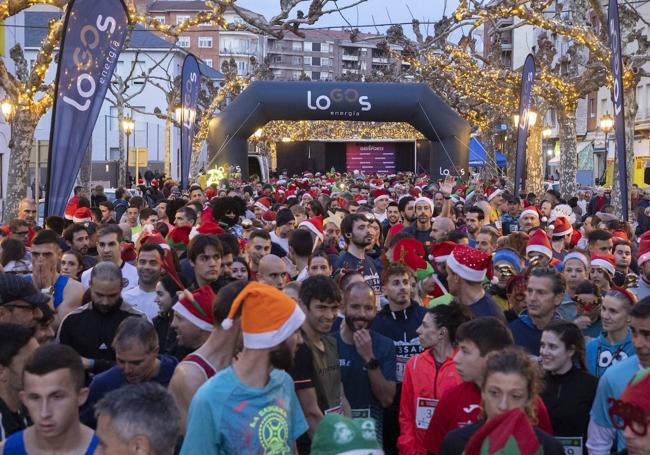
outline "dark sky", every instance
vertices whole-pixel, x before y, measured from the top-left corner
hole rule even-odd
[[[366,2],[350,9],[323,17],[315,26],[348,26],[348,21],[352,26],[402,22],[410,22],[413,16],[422,22],[439,20],[442,16],[444,7],[446,2],[446,14],[450,15],[458,4],[458,0],[367,0]],[[280,0],[238,0],[237,4],[263,14],[268,18],[280,11]],[[355,0],[340,0],[337,5],[341,7],[355,3]],[[372,33],[377,30],[373,27],[361,28],[361,31]],[[308,8],[309,0],[300,4],[304,9]],[[335,7],[333,3],[329,3],[329,8]],[[380,32],[384,31],[385,27],[380,27]],[[405,26],[406,31],[410,30],[409,26]],[[425,26],[422,31],[426,31]]]

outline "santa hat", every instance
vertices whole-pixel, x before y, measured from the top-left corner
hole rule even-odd
[[[575,214],[570,206],[566,204],[559,204],[553,208],[551,212],[549,221],[553,221],[559,217],[564,217],[568,219],[570,224],[575,224],[576,220]]]
[[[562,263],[563,267],[564,267],[569,260],[577,260],[581,262],[585,267],[587,269],[591,268],[590,267],[590,263],[588,257],[582,253],[577,251],[575,251],[568,253],[564,258]]]
[[[124,242],[120,244],[121,254],[121,259],[126,262],[132,262],[137,259],[137,255],[133,244],[129,242]]]
[[[644,263],[650,259],[650,239],[642,239],[640,242],[637,254],[637,263],[640,268]]]
[[[77,208],[75,211],[72,219],[74,223],[77,223],[92,222],[92,213],[90,209],[86,207],[81,207],[83,208]]]
[[[361,205],[366,204],[368,202],[363,195],[359,194],[358,194],[356,195],[355,195],[354,199],[357,203]]]
[[[213,221],[209,220],[211,221],[204,222],[196,229],[199,234],[211,235],[212,234],[220,234],[226,231],[220,226]]]
[[[468,455],[494,455],[498,454],[521,455],[534,455],[543,453],[543,449],[529,420],[522,408],[515,408],[488,420],[474,433],[467,443],[464,453]]]
[[[168,234],[166,240],[169,246],[176,250],[180,250],[185,251],[189,243],[190,237],[190,233],[192,229],[190,226],[173,227]]]
[[[563,216],[558,216],[555,220],[553,227],[552,234],[554,237],[558,237],[567,235],[572,234],[573,230],[569,220]]]
[[[501,189],[492,187],[487,187],[485,190],[486,197],[488,202],[490,201],[499,195],[500,195],[504,192]]]
[[[610,254],[594,253],[591,259],[591,268],[601,268],[605,270],[613,277],[615,273],[615,260],[614,256]]]
[[[415,201],[416,206],[418,203],[425,202],[430,206],[432,213],[434,210],[434,206],[433,202],[430,198],[424,197],[418,197]]]
[[[140,237],[140,245],[149,244],[155,244],[159,246],[164,249],[169,249],[170,247],[166,242],[162,235],[159,231],[153,230],[155,231],[143,231]]]
[[[550,260],[553,256],[551,245],[547,235],[542,229],[537,229],[530,235],[526,249],[526,253],[527,255],[532,252],[537,252],[547,256]]]
[[[431,249],[431,255],[433,259],[436,263],[442,263],[448,260],[450,255],[457,245],[457,244],[451,241],[443,241],[434,244]]]
[[[612,232],[612,238],[614,241],[619,240],[629,241],[629,238],[625,230],[621,229],[617,229]]]
[[[308,219],[303,221],[299,224],[299,228],[303,227],[314,233],[322,242],[324,237],[323,232],[323,219],[320,215],[316,217],[312,217]]]
[[[216,296],[210,285],[205,285],[190,293],[188,290],[185,290],[178,301],[172,308],[176,312],[200,329],[206,331],[212,331],[214,322],[212,307]]]
[[[267,210],[262,216],[263,221],[270,223],[275,221],[277,216],[276,212],[275,212],[271,210]]]
[[[400,223],[396,223],[396,224],[392,226],[389,228],[387,237],[392,237],[394,236],[404,229],[404,225]]]
[[[483,252],[465,245],[457,245],[447,259],[447,266],[455,273],[465,280],[470,282],[479,283],[483,281],[491,268],[491,257]]]
[[[267,197],[261,197],[254,203],[254,207],[260,208],[264,212],[270,209],[271,205],[271,200]]]
[[[389,199],[389,195],[387,191],[382,189],[378,189],[373,192],[373,202],[375,205],[378,201],[386,199],[387,200]]]
[[[305,319],[305,315],[295,301],[282,292],[271,286],[256,282],[250,282],[242,290],[233,301],[227,318],[221,324],[224,330],[230,329],[237,314],[241,313],[241,328],[243,335],[243,342],[245,347],[251,349],[268,349],[279,345],[300,328]]]
[[[73,196],[68,202],[65,208],[64,215],[65,219],[70,220],[72,220],[75,212],[77,210],[78,206],[79,197],[77,196]]]
[[[519,219],[523,218],[523,217],[528,215],[532,215],[539,219],[539,213],[537,209],[533,206],[529,206],[529,207],[522,211],[519,217]]]
[[[406,264],[414,270],[426,267],[424,259],[425,249],[421,242],[413,238],[403,238],[396,243],[393,249],[392,258],[393,262],[399,262],[406,263],[406,258],[410,253],[414,256],[420,258],[421,262],[413,260],[415,259],[409,257],[411,264]]]

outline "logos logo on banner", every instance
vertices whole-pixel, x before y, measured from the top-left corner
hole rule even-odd
[[[325,111],[329,110],[332,117],[359,117],[361,112],[367,112],[373,108],[368,96],[362,95],[355,89],[342,89],[338,88],[332,90],[327,94],[317,96],[313,95],[311,90],[307,90],[307,105],[310,110],[318,110]]]
[[[88,24],[81,28],[79,35],[79,39],[81,46],[76,47],[73,51],[72,57],[75,65],[81,70],[89,70],[95,67],[92,50],[96,49],[100,42],[100,32],[108,32],[108,36],[114,33],[117,24],[115,18],[109,16],[104,19],[102,15],[98,15],[95,26]],[[81,99],[86,99],[81,102],[65,95],[62,99],[63,101],[78,110],[84,112],[90,107],[92,98],[96,91],[97,83],[92,74],[85,72],[78,74],[76,84],[77,93]],[[103,63],[99,76],[99,83],[103,85],[109,82],[112,71],[112,67],[121,49],[121,43],[118,41],[111,40]]]
[[[190,108],[186,108],[185,106],[192,106],[195,104],[193,98],[193,89],[194,85],[198,82],[198,73],[192,71],[189,76],[185,82],[184,93],[184,97],[182,101],[182,105],[184,106],[183,119],[183,126],[187,128],[191,128],[194,123],[196,114],[194,109]]]
[[[611,47],[612,57],[612,68],[614,77],[613,94],[613,99],[614,111],[617,116],[622,111],[622,101],[620,81],[621,81],[621,72],[622,66],[620,61],[621,55],[619,50],[620,42],[615,20],[613,17],[609,19],[609,27]]]

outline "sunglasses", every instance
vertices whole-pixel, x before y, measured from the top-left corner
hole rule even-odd
[[[638,436],[642,437],[647,434],[648,420],[648,416],[645,411],[638,406],[611,398],[607,399],[611,405],[609,412],[608,410],[614,428],[622,431],[629,426],[632,431]]]

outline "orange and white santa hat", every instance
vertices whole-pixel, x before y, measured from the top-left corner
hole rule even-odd
[[[221,324],[223,329],[227,330],[232,327],[234,319],[241,313],[241,328],[243,335],[244,347],[251,349],[268,349],[279,345],[300,328],[305,319],[305,315],[295,301],[277,289],[268,285],[256,282],[249,282],[237,296],[233,302],[227,318]]]

